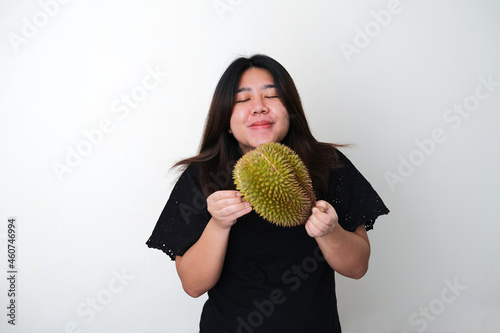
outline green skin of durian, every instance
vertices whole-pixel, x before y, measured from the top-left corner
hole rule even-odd
[[[266,143],[247,153],[238,160],[233,171],[233,177],[237,190],[241,192],[244,198],[261,217],[279,226],[291,227],[304,224],[310,215],[312,208],[315,204],[315,197],[308,171],[301,159],[291,148],[279,143]]]

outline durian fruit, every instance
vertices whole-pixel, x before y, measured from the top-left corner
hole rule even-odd
[[[236,163],[233,173],[233,177],[237,190],[241,192],[244,198],[261,217],[276,225],[290,227],[305,223],[311,213],[312,208],[315,204],[315,196],[308,170],[297,154],[290,148],[282,144],[273,142],[261,145],[242,156]]]

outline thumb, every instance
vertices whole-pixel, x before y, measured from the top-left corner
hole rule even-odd
[[[330,205],[326,201],[322,200],[316,202],[315,207],[321,211],[322,212],[324,212],[329,209]]]

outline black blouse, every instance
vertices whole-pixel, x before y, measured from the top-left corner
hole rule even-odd
[[[295,227],[280,227],[265,221],[253,211],[239,219],[231,229],[224,265],[219,281],[208,293],[208,299],[204,306],[200,323],[200,333],[249,332],[330,333],[341,332],[336,303],[334,272],[326,262],[315,240],[308,235],[303,225]],[[162,249],[174,261],[176,256],[181,256],[198,240],[210,218],[206,205],[206,198],[201,191],[198,168],[192,165],[185,170],[177,182],[147,244],[150,248]],[[366,230],[371,230],[377,217],[390,212],[371,185],[342,153],[338,152],[342,168],[330,171],[328,194],[316,199],[328,201],[335,209],[339,218],[339,223],[345,230],[354,231],[359,225],[365,225]]]

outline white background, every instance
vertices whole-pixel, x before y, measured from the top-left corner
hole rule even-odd
[[[168,171],[175,161],[196,153],[213,90],[224,69],[236,56],[266,53],[287,67],[298,86],[313,134],[321,141],[356,144],[345,152],[383,198],[392,213],[379,219],[369,234],[372,244],[371,267],[361,281],[337,277],[339,309],[344,332],[431,332],[492,333],[500,330],[500,243],[498,153],[500,114],[500,2],[493,0],[471,1],[265,1],[261,0],[179,1],[25,1],[5,0],[0,4],[0,219],[0,332],[196,332],[204,297],[192,299],[183,292],[173,265],[166,255],[145,245],[169,194],[177,173]],[[7,218],[17,218],[16,269],[16,326],[9,324],[7,267]],[[437,131],[437,142],[429,142]],[[462,115],[452,110],[462,107]],[[492,82],[486,87],[480,79]]]

